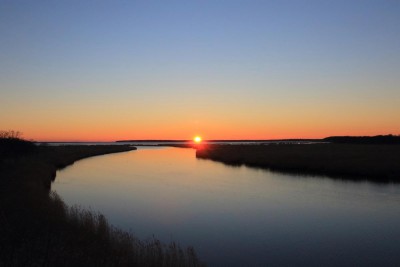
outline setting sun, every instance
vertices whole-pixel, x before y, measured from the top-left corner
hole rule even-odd
[[[203,140],[202,139],[200,136],[196,136],[196,138],[195,136],[193,140],[195,141],[193,142],[199,143]]]

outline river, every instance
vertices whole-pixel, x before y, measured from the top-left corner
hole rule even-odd
[[[99,211],[105,215],[113,225],[131,231],[141,239],[155,237],[164,242],[176,241],[184,246],[191,245],[196,249],[198,256],[210,266],[397,266],[400,261],[400,185],[340,180],[317,176],[292,175],[245,167],[233,167],[207,160],[196,159],[195,150],[186,148],[156,147],[139,147],[136,151],[99,156],[82,160],[58,172],[52,187],[68,205],[77,205]]]

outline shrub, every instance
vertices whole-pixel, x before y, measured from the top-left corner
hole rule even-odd
[[[25,140],[21,138],[21,133],[17,131],[0,131],[0,159],[2,158],[17,157],[31,152],[35,150],[36,148],[35,144],[33,142]]]

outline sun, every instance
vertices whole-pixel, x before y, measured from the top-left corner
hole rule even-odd
[[[193,137],[195,138],[193,139],[195,143],[200,143],[202,140],[203,139],[199,136],[195,136],[197,137]]]

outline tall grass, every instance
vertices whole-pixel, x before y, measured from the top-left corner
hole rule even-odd
[[[97,155],[132,150],[133,148],[126,146],[71,146],[59,147],[41,146],[32,151],[21,151],[17,153],[1,154],[0,161],[0,266],[205,266],[197,258],[195,251],[191,247],[183,249],[175,243],[164,244],[155,238],[143,241],[138,239],[132,234],[113,227],[104,216],[94,211],[83,209],[78,206],[68,207],[55,192],[50,191],[50,184],[55,175],[56,170],[66,166],[81,158]]]
[[[47,199],[44,195],[28,196],[3,202],[0,217],[1,226],[0,231],[0,266],[130,266],[202,266],[192,248],[183,249],[175,243],[164,244],[155,238],[143,241],[138,239],[132,234],[111,226],[103,215],[77,206],[67,207],[55,192],[51,192]],[[23,201],[24,207],[9,201]],[[8,207],[3,206],[7,203]]]
[[[400,182],[400,145],[373,145],[351,144],[321,144],[299,145],[280,144],[278,145],[210,145],[196,151],[196,157],[206,159],[210,159],[233,165],[239,165],[244,164],[251,166],[271,169],[285,172],[309,174],[319,174],[347,179],[370,179],[375,181],[388,182]]]

